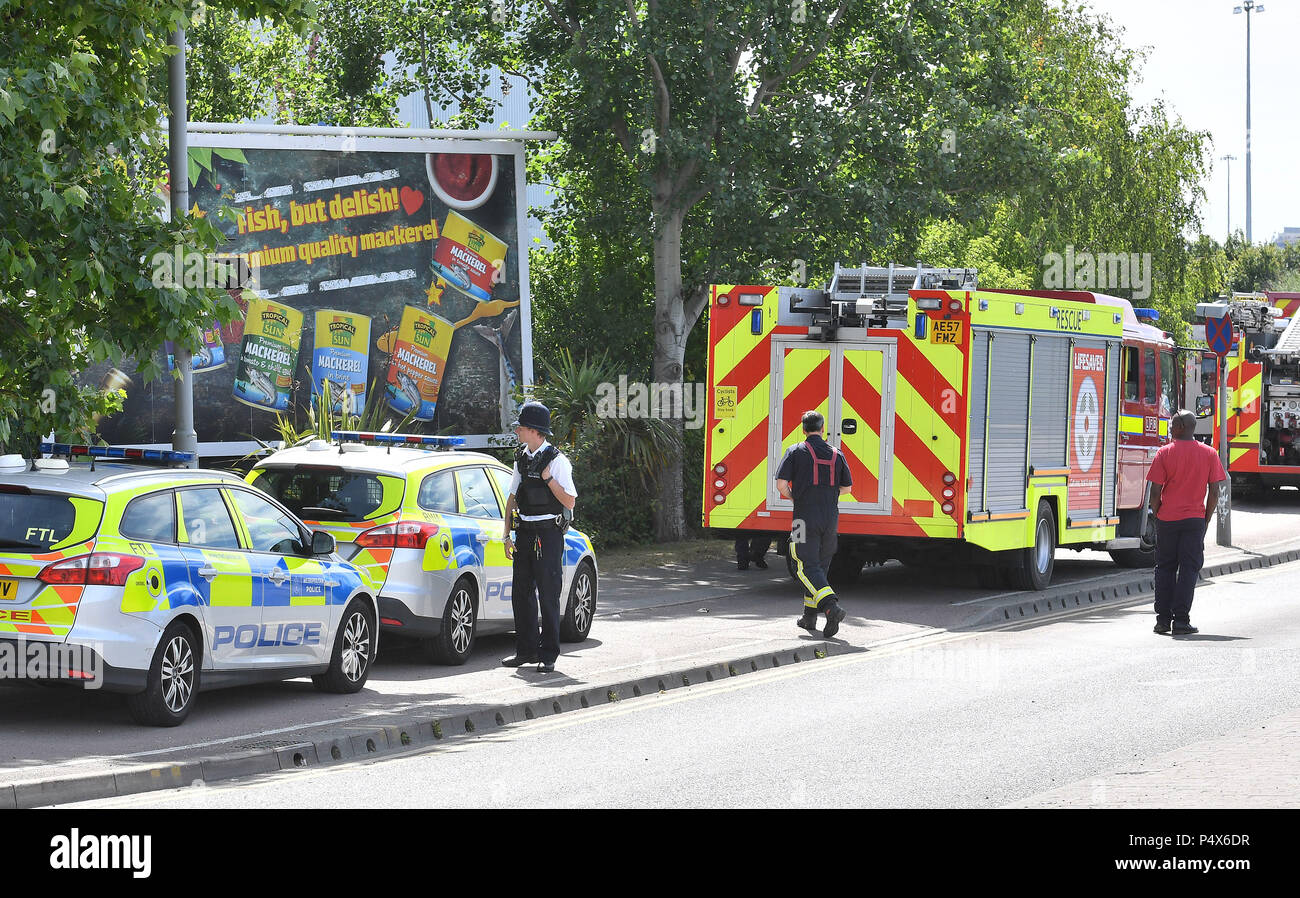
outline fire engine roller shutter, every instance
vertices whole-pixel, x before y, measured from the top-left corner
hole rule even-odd
[[[968,461],[969,486],[967,507],[971,513],[984,512],[984,482],[983,475],[986,414],[988,363],[990,332],[977,330],[972,334],[969,396]]]
[[[1025,431],[1029,415],[1029,364],[1030,338],[1029,334],[998,332],[993,335],[992,355],[996,360],[989,379],[988,414],[987,479],[988,511],[995,513],[1019,510],[1025,507],[1027,465]]]
[[[1066,448],[1068,412],[1070,357],[1068,337],[1038,335],[1034,348],[1033,383],[1031,402],[1030,464],[1036,469],[1061,469],[1067,467]]]

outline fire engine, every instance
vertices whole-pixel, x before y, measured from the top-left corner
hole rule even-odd
[[[794,509],[776,490],[773,475],[786,449],[802,439],[801,414],[815,408],[827,421],[827,439],[845,453],[854,477],[851,493],[840,498],[839,547],[830,575],[841,583],[855,579],[866,563],[895,559],[912,566],[971,564],[982,585],[1042,589],[1051,582],[1056,547],[1106,550],[1120,566],[1151,566],[1154,553],[1154,522],[1149,519],[1145,476],[1155,451],[1166,441],[1183,380],[1171,337],[1148,322],[1156,313],[1093,291],[979,290],[975,270],[918,267],[838,267],[825,289],[714,284],[710,296],[708,374],[712,400],[706,435],[703,524],[719,536],[769,531],[785,555]]]
[[[1227,429],[1230,474],[1234,489],[1271,490],[1283,486],[1300,486],[1300,293],[1235,293],[1228,299],[1198,305],[1197,311],[1201,318],[1230,316],[1234,331],[1234,343],[1224,362],[1228,386]],[[1213,445],[1218,446],[1217,417],[1214,414]]]

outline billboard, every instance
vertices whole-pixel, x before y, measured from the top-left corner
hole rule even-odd
[[[252,285],[230,291],[242,313],[231,325],[200,321],[204,346],[193,355],[195,424],[202,456],[239,456],[258,448],[254,438],[275,439],[277,415],[292,417],[304,428],[315,396],[326,397],[332,408],[357,414],[369,403],[381,402],[394,422],[408,417],[407,431],[456,434],[478,447],[507,432],[514,412],[511,391],[532,377],[523,147],[520,141],[190,132],[190,215],[206,216],[225,204],[237,213],[236,221],[213,220],[228,238],[219,251],[248,260]],[[98,436],[111,444],[168,446],[174,426],[173,381],[167,376],[143,384],[132,358],[116,366],[103,364],[82,374],[84,382],[126,389],[125,409],[98,422]],[[173,363],[169,346],[159,349],[165,367]]]

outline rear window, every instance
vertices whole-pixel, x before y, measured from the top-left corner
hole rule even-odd
[[[308,521],[360,521],[379,508],[383,500],[383,485],[377,475],[330,469],[297,468],[290,470],[267,469],[253,484],[276,499],[299,517]]]
[[[0,492],[0,551],[45,551],[68,537],[72,532],[76,516],[76,509],[68,497],[60,495]]]

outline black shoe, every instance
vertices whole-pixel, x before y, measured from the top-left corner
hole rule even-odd
[[[768,566],[767,562],[762,557],[754,559],[754,563],[757,568],[767,570]]]
[[[737,563],[737,567],[739,571],[744,571],[748,570],[749,565],[748,561],[744,560],[739,560]]]
[[[537,658],[524,658],[517,655],[502,660],[501,664],[506,667],[513,668],[517,668],[526,664],[537,663]]]
[[[796,625],[814,635],[816,635],[816,631],[817,615],[815,609],[809,609],[801,617],[796,620]]]
[[[1168,635],[1171,631],[1171,625],[1169,621],[1163,621],[1158,619],[1153,629],[1153,633],[1161,635]]]
[[[1174,623],[1172,627],[1172,635],[1176,636],[1193,635],[1199,632],[1198,628],[1194,627],[1189,623]]]
[[[555,663],[548,663],[542,662],[538,664],[537,672],[542,673],[551,673],[555,672]]]
[[[826,613],[827,619],[827,623],[823,632],[824,638],[833,638],[838,631],[840,622],[846,617],[846,612],[836,603],[832,603],[827,609]]]

